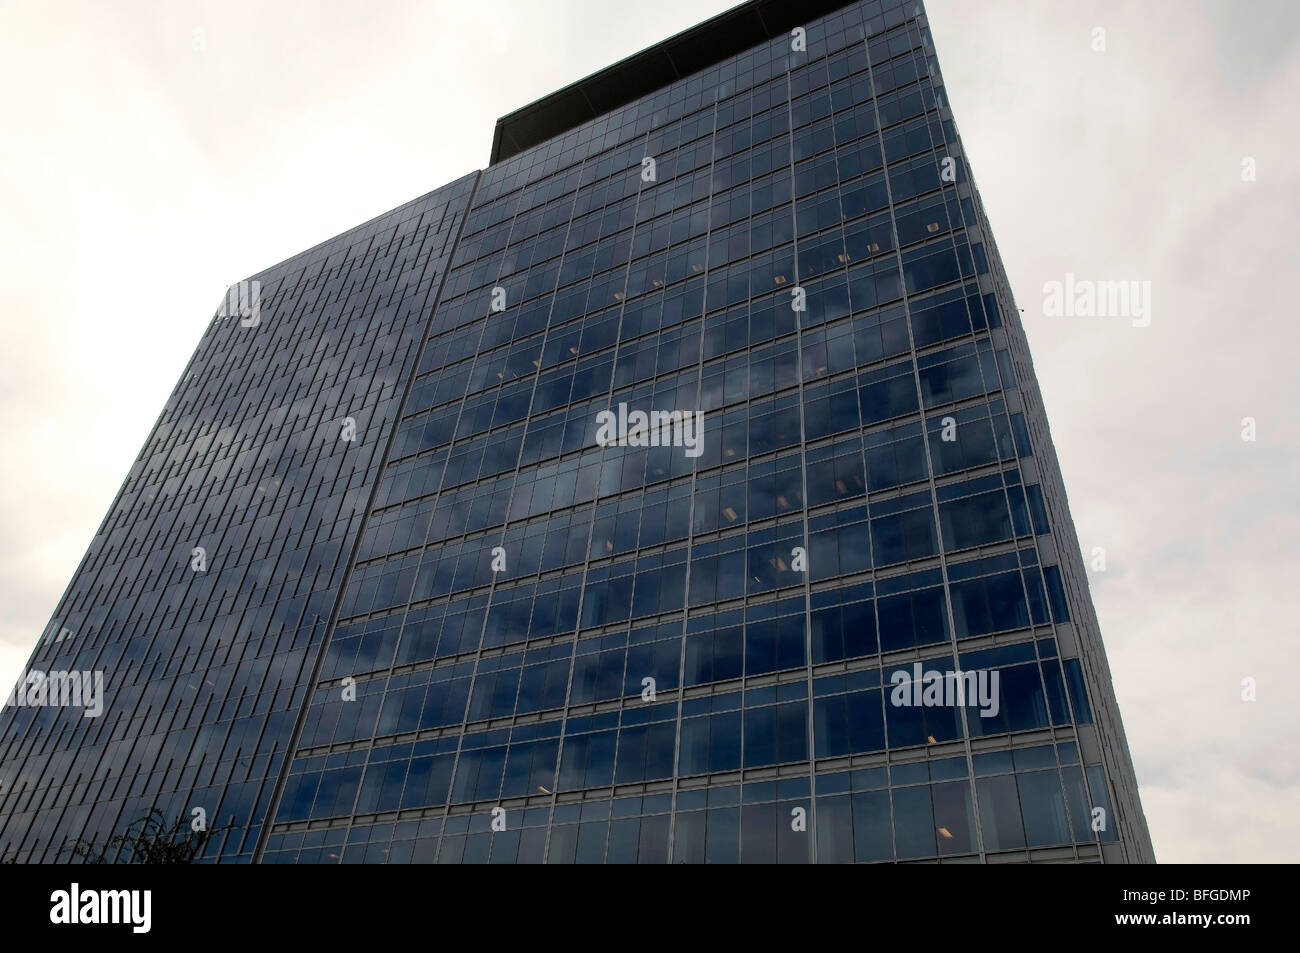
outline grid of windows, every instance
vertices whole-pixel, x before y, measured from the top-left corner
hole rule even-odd
[[[202,807],[211,826],[225,829],[209,846],[232,863],[252,860],[329,622],[427,321],[427,308],[444,270],[474,184],[468,178],[429,194],[256,276],[258,313],[214,317],[33,655],[28,671],[102,671],[103,715],[87,719],[80,708],[7,706],[0,715],[0,846],[21,862],[67,862],[72,844],[103,839],[159,808],[170,820]],[[340,440],[346,417],[355,422],[355,440]]]
[[[909,19],[868,38],[872,3],[809,26],[809,55],[791,54],[783,38],[721,66],[701,84],[688,80],[486,171],[434,318],[435,333],[403,419],[310,713],[277,829],[334,816],[344,828],[387,810],[464,820],[441,834],[423,819],[406,828],[420,859],[505,860],[487,842],[501,836],[510,859],[596,860],[671,859],[735,859],[729,846],[706,851],[705,818],[682,785],[720,773],[801,769],[805,796],[819,761],[1092,722],[1077,659],[1058,660],[1050,626],[1070,621],[1057,566],[1041,567],[1034,539],[1051,533],[1041,485],[1024,479],[1019,461],[1033,458],[1024,413],[1007,407],[1017,383],[1010,354],[990,334],[1003,324],[971,198],[942,175],[954,130],[942,116],[924,25]],[[886,705],[892,652],[922,652],[928,665],[996,666],[1006,698],[997,719]],[[707,440],[697,459],[673,447],[596,447],[596,414],[619,405],[646,411],[697,407],[707,413]],[[396,736],[416,738],[408,766],[435,758],[434,783],[381,782],[342,761]],[[664,786],[651,817],[621,820],[629,840],[604,855],[610,812],[584,826],[589,799],[632,786]],[[522,830],[492,835],[489,808],[515,800]],[[362,679],[360,718],[351,718],[337,686],[346,674]],[[720,810],[716,837],[739,844],[739,806]],[[754,852],[776,847],[782,828],[774,820],[748,839]],[[955,641],[1009,639],[1008,648],[951,655]],[[1077,823],[1055,846],[1105,840]],[[385,807],[371,805],[368,783],[390,791]],[[818,676],[831,664],[854,666],[853,676]],[[805,311],[790,307],[794,286],[806,292]],[[804,547],[809,568],[794,569],[794,547]],[[504,290],[505,310],[490,312],[492,292]],[[646,679],[668,700],[646,703]],[[816,856],[810,838],[790,856]],[[981,849],[969,834],[956,853]],[[295,848],[273,836],[271,852]]]

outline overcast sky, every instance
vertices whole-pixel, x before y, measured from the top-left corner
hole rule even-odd
[[[1085,559],[1102,546],[1107,564],[1090,581],[1159,861],[1300,861],[1300,693],[1296,687],[1300,606],[1300,387],[1295,306],[1283,289],[1299,275],[1300,141],[1294,120],[1300,91],[1300,6],[1289,0],[1250,3],[930,0],[927,5],[951,103],[1025,322]],[[735,4],[716,0],[665,0],[632,5],[596,0],[434,2],[0,2],[0,416],[6,437],[0,463],[0,685],[12,686],[228,285],[487,163],[495,118]],[[1151,282],[1150,326],[1122,318],[1045,316],[1044,283],[1074,279]],[[1258,701],[1241,700],[1244,677],[1258,680]],[[1255,418],[1257,440],[1242,440],[1244,417]],[[1255,181],[1242,181],[1245,159],[1254,159]]]

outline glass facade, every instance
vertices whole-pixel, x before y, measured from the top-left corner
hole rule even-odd
[[[26,860],[50,860],[76,838],[104,837],[156,805],[174,817],[200,807],[222,828],[204,858],[223,862],[334,863],[1061,861],[1137,862],[1154,860],[1059,473],[1018,315],[953,123],[922,6],[866,0],[776,35],[546,139],[263,274],[260,324],[216,317],[62,602],[30,667],[105,670],[105,715],[11,705],[0,718],[0,842]],[[702,413],[697,445],[634,426],[614,442],[597,437],[607,413],[681,422]],[[210,565],[194,572],[192,549],[205,543]],[[970,675],[968,695],[942,695]]]

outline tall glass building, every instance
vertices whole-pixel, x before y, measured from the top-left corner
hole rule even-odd
[[[240,283],[212,320],[33,654],[30,673],[102,672],[102,713],[50,703],[29,675],[0,717],[0,849],[21,861],[66,859],[73,844],[104,839],[155,809],[214,827],[205,861],[284,863],[1154,861],[1154,855],[1024,331],[950,112],[923,7],[915,0],[757,1],[741,6],[499,120],[489,166]]]

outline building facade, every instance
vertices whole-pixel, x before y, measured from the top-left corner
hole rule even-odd
[[[1017,310],[950,113],[923,6],[915,2],[755,2],[737,8],[498,121],[491,165],[251,278],[230,293],[197,349],[55,613],[0,721],[0,848],[20,861],[65,860],[74,844],[101,841],[154,810],[213,829],[202,859],[223,862],[1154,862],[1073,524]],[[102,712],[52,702],[39,673],[102,672]]]

